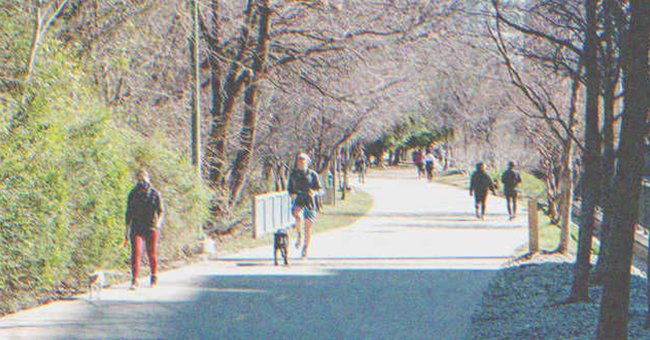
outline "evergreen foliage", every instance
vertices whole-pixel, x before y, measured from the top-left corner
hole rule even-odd
[[[161,245],[161,258],[168,259],[178,258],[181,247],[196,239],[199,228],[206,218],[209,190],[196,175],[187,157],[171,152],[157,136],[146,137],[120,124],[115,112],[100,101],[84,68],[55,43],[49,42],[40,50],[38,76],[34,80],[23,115],[17,115],[14,105],[3,106],[0,133],[0,303],[0,315],[33,303],[32,296],[37,292],[63,293],[83,289],[89,273],[96,269],[128,269],[128,250],[120,247],[124,237],[124,216],[127,196],[134,182],[134,173],[141,167],[147,168],[152,175],[153,185],[160,189],[167,209]]]

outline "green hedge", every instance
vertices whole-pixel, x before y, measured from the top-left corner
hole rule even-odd
[[[134,182],[134,173],[141,167],[146,167],[152,175],[152,183],[162,191],[167,211],[161,247],[161,257],[171,259],[178,257],[182,246],[195,240],[208,211],[209,189],[195,174],[186,157],[166,149],[161,138],[143,136],[117,123],[111,109],[102,104],[80,65],[69,61],[75,59],[59,52],[56,45],[43,46],[37,75],[30,90],[30,104],[25,112],[27,119],[15,121],[15,105],[3,106],[0,128],[0,314],[30,305],[43,296],[43,292],[55,292],[60,289],[74,292],[83,287],[88,274],[97,268],[128,269],[128,250],[120,247],[124,232],[123,222],[127,195]]]

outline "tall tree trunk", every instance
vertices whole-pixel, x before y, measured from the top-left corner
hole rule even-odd
[[[561,176],[561,194],[559,208],[560,206],[560,228],[561,232],[560,237],[560,243],[558,248],[558,252],[565,254],[569,251],[571,221],[572,212],[573,192],[573,155],[574,143],[572,139],[568,138],[564,143],[563,168]]]
[[[239,41],[239,48],[234,60],[230,63],[228,73],[222,87],[221,78],[221,61],[220,57],[221,49],[218,38],[220,33],[219,1],[213,0],[213,31],[212,38],[209,42],[209,57],[211,69],[212,105],[212,121],[206,156],[208,161],[209,171],[208,177],[213,186],[222,186],[224,181],[226,162],[227,134],[230,126],[236,101],[240,94],[247,75],[241,70],[245,54],[248,49],[250,38],[250,32],[253,27],[252,15],[253,5],[253,0],[248,0],[245,12],[245,20],[242,26]]]
[[[591,267],[590,260],[596,207],[599,202],[601,159],[601,139],[599,123],[600,72],[598,58],[597,11],[597,0],[586,0],[585,6],[587,23],[583,58],[586,74],[585,140],[585,149],[583,153],[583,173],[584,179],[582,188],[581,225],[579,230],[578,251],[575,266],[575,275],[569,300],[573,302],[588,302],[589,275]]]
[[[34,30],[31,43],[30,52],[26,67],[20,101],[21,111],[23,111],[26,103],[26,99],[29,86],[31,79],[36,58],[36,54],[40,44],[41,33],[42,27],[42,2],[39,0],[34,0],[35,8],[35,21]],[[19,113],[19,117],[23,117],[24,112]]]
[[[650,87],[648,61],[650,26],[650,0],[629,0],[630,24],[623,36],[621,52],[623,70],[624,102],[624,110],[622,118],[615,185],[615,207],[611,232],[608,262],[609,275],[605,278],[597,335],[598,339],[627,339],[627,325],[629,317],[630,269],[632,260],[635,226],[638,221],[641,183],[643,165],[644,139],[648,133],[648,115],[650,108],[650,101],[648,94]]]
[[[201,176],[201,157],[200,110],[200,89],[199,44],[199,8],[197,0],[190,0],[193,20],[193,28],[191,32],[189,41],[190,57],[190,62],[192,70],[191,105],[191,150],[192,162],[200,179]]]
[[[604,0],[604,15],[605,25],[604,40],[605,44],[603,60],[603,67],[604,71],[603,82],[603,104],[604,108],[603,141],[602,177],[601,198],[601,206],[603,212],[599,235],[600,243],[600,250],[595,271],[593,275],[592,281],[596,283],[602,283],[602,279],[607,275],[608,240],[611,226],[611,219],[613,212],[612,203],[612,196],[608,194],[612,191],[612,181],[614,177],[616,157],[614,146],[614,120],[616,89],[619,71],[619,65],[616,61],[616,53],[614,45],[614,20],[613,10],[616,5],[615,0]]]
[[[43,0],[33,0],[35,15],[35,20],[34,31],[30,48],[30,53],[28,58],[24,76],[23,85],[21,90],[20,111],[17,115],[18,120],[26,118],[25,106],[27,103],[27,98],[29,86],[33,75],[37,53],[43,37],[51,25],[56,20],[66,7],[68,3],[68,0],[64,0],[60,2],[55,2],[51,4],[52,10],[50,17],[43,17]],[[46,15],[50,11],[45,10]]]
[[[346,160],[345,165],[343,168],[343,178],[342,189],[341,200],[345,200],[346,199],[348,184],[349,186],[349,171],[352,165],[352,161],[350,155],[349,148],[345,147],[345,158]]]
[[[560,183],[561,183],[561,191],[559,208],[561,234],[560,235],[560,244],[557,251],[564,254],[568,253],[569,249],[572,211],[574,185],[573,176],[573,160],[574,142],[572,136],[575,132],[575,128],[577,117],[577,108],[576,104],[580,83],[578,78],[574,77],[572,86],[571,97],[568,121],[568,129],[566,138],[562,141],[563,145],[563,160]]]
[[[233,171],[230,183],[230,197],[229,204],[231,208],[239,201],[243,187],[249,171],[252,157],[253,158],[255,137],[257,122],[257,103],[256,99],[258,90],[259,83],[262,79],[264,75],[264,71],[268,50],[270,22],[271,12],[269,6],[269,0],[260,0],[257,7],[259,19],[258,32],[255,52],[253,58],[251,81],[244,93],[244,101],[245,107],[242,130],[240,132],[240,147],[233,166]]]

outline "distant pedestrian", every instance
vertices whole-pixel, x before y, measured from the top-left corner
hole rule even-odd
[[[365,182],[365,177],[367,170],[368,164],[368,160],[365,154],[366,153],[361,152],[361,153],[358,157],[355,163],[356,173],[357,171],[358,179],[359,183],[364,184]]]
[[[415,164],[417,171],[417,178],[420,179],[424,174],[424,156],[422,150],[423,149],[418,149],[414,151],[413,150],[412,157],[413,163]]]
[[[496,196],[495,186],[490,176],[485,171],[484,163],[480,162],[476,164],[476,169],[471,176],[469,192],[470,196],[474,195],[475,201],[475,211],[476,217],[482,220],[485,218],[486,204],[488,190],[492,191]]]
[[[321,189],[321,184],[319,176],[315,171],[309,169],[310,159],[308,155],[304,153],[300,153],[297,158],[296,167],[290,174],[288,184],[288,191],[293,201],[292,213],[296,221],[297,239],[295,244],[296,248],[300,247],[301,236],[303,228],[301,222],[304,227],[304,240],[301,254],[303,258],[307,258],[312,226],[316,221],[317,217],[317,209],[315,197],[316,193]]]
[[[501,179],[503,184],[504,194],[506,198],[507,202],[507,208],[509,216],[511,220],[515,218],[517,213],[517,187],[521,182],[521,178],[519,173],[515,169],[515,164],[511,160],[508,164],[507,170],[503,172]]]
[[[434,164],[435,158],[433,154],[430,150],[427,150],[427,152],[424,158],[425,168],[428,182],[433,180]]]
[[[157,267],[158,263],[157,254],[157,244],[163,220],[164,210],[162,198],[160,194],[150,183],[150,177],[146,170],[139,170],[137,177],[137,183],[131,191],[128,197],[126,216],[126,228],[124,246],[131,240],[131,261],[132,273],[131,290],[138,288],[138,280],[143,242],[145,245],[151,273],[150,283],[153,288],[157,285]]]

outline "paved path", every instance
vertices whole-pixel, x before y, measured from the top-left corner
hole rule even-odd
[[[254,339],[465,339],[472,312],[495,272],[513,250],[526,241],[525,217],[508,222],[503,200],[490,197],[488,204],[488,215],[486,221],[477,221],[472,215],[472,201],[467,191],[415,180],[411,171],[389,171],[372,173],[363,189],[373,196],[375,203],[370,213],[350,227],[317,235],[313,238],[309,261],[293,258],[298,252],[293,248],[290,267],[272,267],[272,246],[249,251],[161,274],[159,287],[155,289],[144,288],[132,293],[122,286],[104,290],[101,301],[88,301],[84,295],[73,301],[63,301],[0,319],[0,338],[67,338]]]

